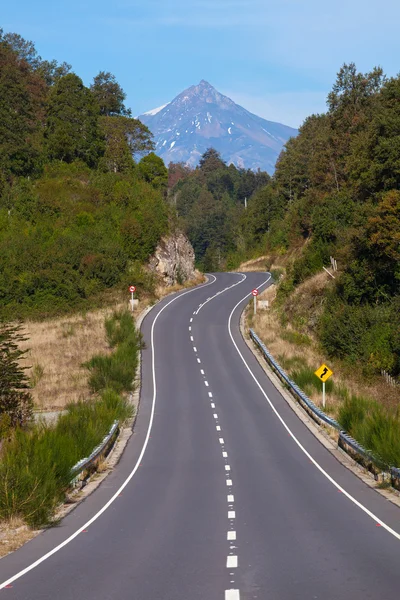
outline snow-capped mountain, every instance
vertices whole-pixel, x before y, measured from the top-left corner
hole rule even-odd
[[[297,130],[281,124],[268,121],[251,113],[220,93],[203,79],[198,85],[192,86],[180,94],[168,104],[148,112],[138,117],[153,132],[157,155],[161,156],[167,166],[171,162],[184,162],[194,167],[207,148],[212,147],[219,151],[222,157],[228,164],[232,163],[239,167],[265,170],[272,174],[276,161],[283,146],[290,137],[297,135]]]

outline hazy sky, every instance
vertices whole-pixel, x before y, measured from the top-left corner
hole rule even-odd
[[[167,102],[187,87],[204,79],[247,109],[265,118],[298,127],[308,114],[324,111],[326,96],[342,63],[354,61],[360,70],[367,71],[380,64],[388,75],[396,75],[400,69],[400,0],[199,0],[17,0],[13,2],[2,2],[0,26],[6,31],[14,31],[34,41],[42,57],[71,63],[75,72],[89,85],[94,75],[101,69],[114,73],[127,94],[127,103],[136,115]]]

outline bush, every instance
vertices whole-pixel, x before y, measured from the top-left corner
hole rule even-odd
[[[374,454],[376,458],[386,466],[400,466],[400,418],[399,411],[392,413],[376,402],[360,397],[353,396],[345,400],[339,411],[339,415],[338,419],[343,428],[353,436],[357,441]]]
[[[133,381],[138,361],[138,352],[141,346],[141,339],[140,334],[136,329],[132,317],[128,311],[119,313],[115,313],[112,318],[106,321],[106,327],[108,340],[111,348],[118,346],[112,355],[99,355],[95,356],[89,361],[85,365],[91,373],[89,380],[89,386],[93,392],[99,392],[108,388],[115,390],[117,393],[133,391]]]
[[[100,400],[88,402],[79,402],[68,407],[67,414],[60,417],[55,427],[47,426],[43,423],[34,425],[29,431],[18,429],[11,440],[7,442],[3,448],[0,466],[0,519],[9,519],[13,517],[22,517],[29,525],[38,527],[49,523],[58,504],[64,499],[65,493],[71,482],[71,468],[81,459],[89,455],[102,440],[116,419],[123,421],[131,414],[131,408],[126,401],[112,390],[105,390]]]

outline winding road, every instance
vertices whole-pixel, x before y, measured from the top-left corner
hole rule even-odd
[[[54,528],[44,532],[16,552],[0,560],[0,597],[12,600],[298,600],[315,599],[394,600],[400,591],[400,509],[375,492],[335,459],[302,423],[268,378],[242,338],[239,329],[240,312],[251,297],[251,289],[269,286],[270,276],[265,273],[228,273],[209,276],[209,283],[166,298],[149,313],[141,326],[147,348],[143,351],[141,404],[134,432],[116,469],[107,477],[100,487]]]

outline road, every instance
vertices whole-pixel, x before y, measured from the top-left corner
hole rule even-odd
[[[211,275],[209,284],[165,299],[150,312],[141,325],[147,348],[143,351],[141,404],[135,431],[116,469],[108,476],[102,485],[59,524],[0,561],[0,596],[14,600],[126,600],[273,600],[312,599],[393,600],[400,589],[400,510],[347,470],[325,449],[298,418],[272,384],[244,342],[239,331],[239,316],[253,288],[269,286],[267,273],[238,274]]]

